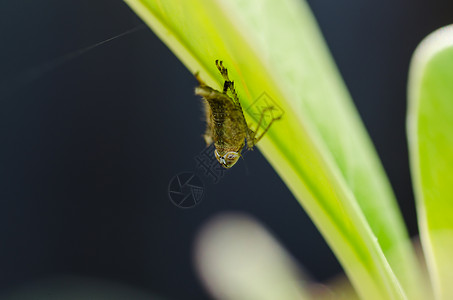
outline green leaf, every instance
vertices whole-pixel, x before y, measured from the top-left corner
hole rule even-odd
[[[427,260],[428,268],[436,297],[440,299],[453,299],[453,130],[453,25],[439,30],[432,34],[422,42],[414,55],[411,65],[409,87],[408,133],[410,149],[411,166],[417,201],[417,207],[422,244]]]
[[[408,237],[392,192],[369,139],[352,104],[350,97],[328,52],[313,17],[305,3],[292,0],[236,0],[186,1],[126,0],[133,10],[150,26],[192,73],[199,72],[201,78],[210,86],[220,89],[223,83],[214,63],[217,58],[223,60],[236,87],[243,107],[247,108],[264,92],[278,104],[285,113],[282,119],[274,124],[258,146],[263,153],[311,217],[337,256],[356,289],[364,299],[401,299],[405,296],[400,284],[412,299],[421,298],[418,277],[419,273]],[[253,116],[246,111],[246,117],[249,122],[253,121]]]

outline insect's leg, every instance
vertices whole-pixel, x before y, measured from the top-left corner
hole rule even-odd
[[[199,75],[199,74],[198,70],[195,74],[194,72],[194,76],[198,82],[200,86],[205,86],[206,84],[205,85],[204,81],[202,81]]]
[[[211,134],[211,130],[212,129],[208,128],[207,127],[206,132],[203,136],[204,139],[206,143],[206,146],[212,145],[213,141]]]
[[[256,134],[254,131],[248,128],[246,137],[247,141],[247,149],[249,150],[253,150],[254,144],[255,146],[254,139],[254,138]]]
[[[264,130],[260,135],[259,137],[255,137],[254,141],[255,145],[264,135],[269,129],[273,122],[280,119],[282,117],[280,116],[276,118],[274,118],[272,119]]]
[[[264,135],[269,129],[273,122],[280,119],[281,117],[282,116],[275,117],[277,118],[272,118],[272,119],[263,131],[257,138],[256,135],[256,134],[258,131],[264,118],[266,111],[275,109],[271,105],[270,107],[266,107],[261,113],[260,120],[259,118],[258,124],[256,129],[253,133],[255,134],[251,136],[254,145],[255,144],[264,136]]]
[[[203,136],[207,146],[209,146],[213,141],[212,135],[211,118],[212,112],[210,107],[207,101],[205,100],[203,100],[204,108],[205,108],[206,122],[206,128],[205,132]]]
[[[215,62],[217,67],[225,82],[224,81],[223,93],[225,93],[226,94],[229,88],[233,89],[231,90],[233,94],[235,93],[234,90],[234,86],[233,82],[229,80],[228,73],[227,69],[223,66],[223,61],[216,60]]]
[[[230,81],[228,76],[228,72],[226,68],[223,65],[223,61],[216,60],[215,62],[218,69],[224,80],[229,82]]]
[[[239,102],[234,86],[234,82],[229,79],[228,74],[228,70],[223,65],[223,61],[216,60],[215,62],[218,69],[220,73],[225,81],[223,89],[223,93],[226,93],[228,90],[229,89],[233,96],[234,99],[238,104]]]
[[[223,93],[226,94],[230,86],[231,82],[230,81],[226,81],[224,82]]]
[[[242,111],[242,108],[240,104],[239,99],[235,90],[234,85],[234,81],[230,81],[229,86],[229,88],[233,96],[233,98],[236,103],[241,109]]]
[[[249,148],[253,147],[259,140],[256,137],[256,135],[261,125],[265,113],[267,109],[266,107],[261,113],[260,118],[257,124],[256,130],[254,131],[250,129],[248,129],[248,141],[251,144]]]

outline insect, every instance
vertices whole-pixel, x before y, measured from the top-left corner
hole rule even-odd
[[[199,86],[195,88],[195,94],[200,96],[204,99],[207,127],[204,136],[207,146],[214,142],[215,148],[215,156],[218,162],[225,168],[229,169],[237,162],[245,145],[246,140],[248,149],[253,149],[254,145],[260,140],[269,129],[273,121],[280,119],[280,117],[273,118],[267,125],[258,137],[257,132],[263,121],[265,113],[275,108],[271,106],[266,108],[262,111],[255,131],[250,129],[245,119],[241,105],[234,87],[234,82],[229,79],[227,70],[223,65],[222,61],[216,60],[215,62],[218,69],[224,80],[224,84],[222,93],[206,85],[195,72],[195,76],[198,81]]]

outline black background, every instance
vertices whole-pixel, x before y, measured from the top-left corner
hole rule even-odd
[[[250,154],[217,184],[207,183],[207,196],[199,206],[191,210],[179,210],[167,198],[167,185],[174,174],[194,169],[194,157],[205,147],[201,135],[203,128],[200,100],[192,94],[196,82],[190,73],[147,27],[104,44],[76,57],[54,61],[59,58],[139,26],[142,22],[122,1],[98,0],[0,1],[0,293],[45,278],[66,275],[105,279],[173,299],[195,299],[208,298],[197,278],[192,263],[193,236],[205,221],[220,212],[237,211],[251,214],[266,225],[298,261],[318,280],[325,280],[340,272],[341,268],[314,226],[278,176],[257,150]],[[409,172],[405,132],[406,86],[409,62],[415,47],[430,32],[453,21],[453,3],[449,0],[422,0],[315,1],[309,3],[386,169],[412,235],[418,234]]]

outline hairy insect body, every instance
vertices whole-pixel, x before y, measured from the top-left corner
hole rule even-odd
[[[200,95],[206,100],[207,120],[207,130],[205,134],[205,138],[211,138],[214,143],[216,148],[219,153],[224,153],[233,151],[240,152],[244,146],[244,142],[247,136],[248,128],[241,109],[234,104],[230,97],[211,88],[206,86],[196,88],[196,94]]]
[[[255,131],[251,130],[248,126],[243,113],[242,108],[234,88],[234,83],[229,80],[227,69],[223,67],[222,62],[216,61],[216,65],[225,81],[222,93],[208,86],[195,73],[195,76],[199,82],[199,86],[195,90],[195,94],[201,96],[205,101],[206,116],[207,128],[204,136],[205,140],[208,145],[214,142],[215,148],[215,157],[223,167],[230,168],[238,161],[241,151],[245,144],[245,140],[247,140],[247,147],[252,148],[261,138],[268,129],[271,123],[267,127],[261,135],[257,138]],[[262,117],[257,128],[258,129],[261,123]],[[227,94],[229,91],[232,97]]]

